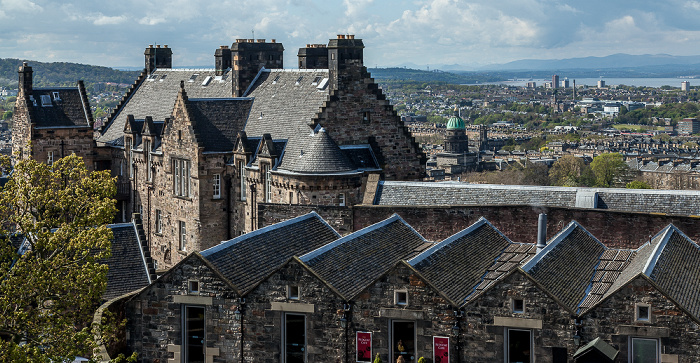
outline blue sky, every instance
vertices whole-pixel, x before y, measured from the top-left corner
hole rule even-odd
[[[446,0],[401,1],[397,0],[229,0],[209,1],[175,0],[0,0],[0,58],[20,58],[46,62],[61,61],[110,66],[143,66],[143,49],[150,44],[168,44],[174,51],[174,66],[213,66],[213,52],[220,45],[229,45],[237,38],[258,38],[275,39],[285,45],[285,67],[295,67],[297,49],[309,43],[325,43],[338,34],[354,34],[365,42],[365,63],[368,67],[413,64],[422,67],[442,64],[485,65],[523,59],[556,59],[589,56],[603,56],[617,53],[691,55],[700,54],[700,0],[633,1],[477,0],[470,1]]]

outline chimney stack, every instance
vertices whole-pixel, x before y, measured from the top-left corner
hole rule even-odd
[[[27,97],[32,94],[33,90],[33,71],[31,66],[29,66],[27,62],[23,62],[23,65],[19,67],[19,90],[22,94],[22,96]]]
[[[536,248],[537,248],[536,252],[539,253],[546,247],[547,222],[547,215],[544,213],[540,213],[538,220],[538,228],[537,243]]]

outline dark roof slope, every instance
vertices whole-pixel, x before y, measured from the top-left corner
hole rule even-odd
[[[441,291],[456,304],[461,304],[473,293],[477,287],[485,288],[501,276],[516,267],[532,254],[533,245],[527,245],[515,244],[502,234],[483,217],[474,224],[430,248],[408,262],[439,290]]]
[[[633,261],[635,255],[635,251],[629,250],[609,249],[602,254],[593,276],[587,289],[588,293],[578,308],[583,311],[592,307],[604,298],[606,293],[613,285],[627,266]]]
[[[567,227],[554,237],[540,253],[522,267],[536,281],[552,294],[572,312],[576,311],[586,294],[586,290],[596,269],[600,257],[607,248],[574,220]]]
[[[238,132],[242,130],[249,115],[253,100],[248,98],[210,99],[195,99],[189,98],[187,110],[193,122],[194,131],[197,136],[198,142],[204,147],[204,151],[225,151],[232,152]]]
[[[415,253],[415,250],[425,248],[426,240],[395,213],[392,217],[346,236],[332,243],[301,256],[300,260],[304,263],[326,282],[336,289],[347,299],[352,298],[390,269],[400,260]]]
[[[84,103],[83,95],[80,93],[85,91],[79,87],[64,88],[37,88],[33,89],[31,97],[33,101],[29,102],[30,113],[32,120],[38,128],[49,127],[90,127],[92,116],[89,104]]]
[[[103,300],[109,300],[127,293],[141,288],[146,286],[151,282],[146,262],[142,251],[134,224],[130,223],[124,223],[120,224],[114,224],[109,226],[113,233],[113,238],[111,248],[111,255],[106,262],[109,268],[107,274],[107,288],[103,296]]]
[[[310,138],[308,145],[302,149],[298,155],[286,154],[284,160],[278,169],[298,173],[311,174],[340,173],[354,171],[355,169],[350,161],[326,132],[322,127],[318,132],[313,134]]]
[[[305,254],[337,239],[341,236],[314,212],[263,228],[240,236],[203,251],[200,254],[222,273],[243,295],[255,286],[277,268],[287,262],[291,257]]]
[[[98,141],[110,144],[122,138],[127,115],[131,114],[138,119],[143,119],[147,116],[151,116],[155,120],[163,120],[171,115],[180,87],[180,82],[184,81],[186,92],[190,98],[232,98],[231,72],[227,72],[221,77],[217,77],[214,69],[157,69],[136,86],[136,90],[131,93],[129,97],[106,127]]]

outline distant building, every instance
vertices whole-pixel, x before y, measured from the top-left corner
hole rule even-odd
[[[536,88],[536,82],[527,82],[527,88],[532,89]]]
[[[599,80],[597,83],[597,87],[600,88],[605,88],[606,85],[604,80]]]
[[[565,78],[565,79],[561,81],[561,84],[560,82],[562,88],[569,88],[569,82],[568,78]]]
[[[690,82],[688,81],[683,81],[681,84],[681,91],[688,91],[690,88]]]
[[[676,129],[678,134],[683,135],[688,135],[700,133],[700,121],[695,118],[685,118],[682,120],[678,121]]]
[[[553,75],[552,78],[552,88],[554,89],[558,88],[559,84],[559,76],[557,75]]]

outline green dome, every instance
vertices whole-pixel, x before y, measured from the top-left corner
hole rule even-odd
[[[447,129],[449,130],[462,129],[466,129],[465,123],[463,119],[460,117],[456,115],[454,115],[448,120],[447,125]]]

